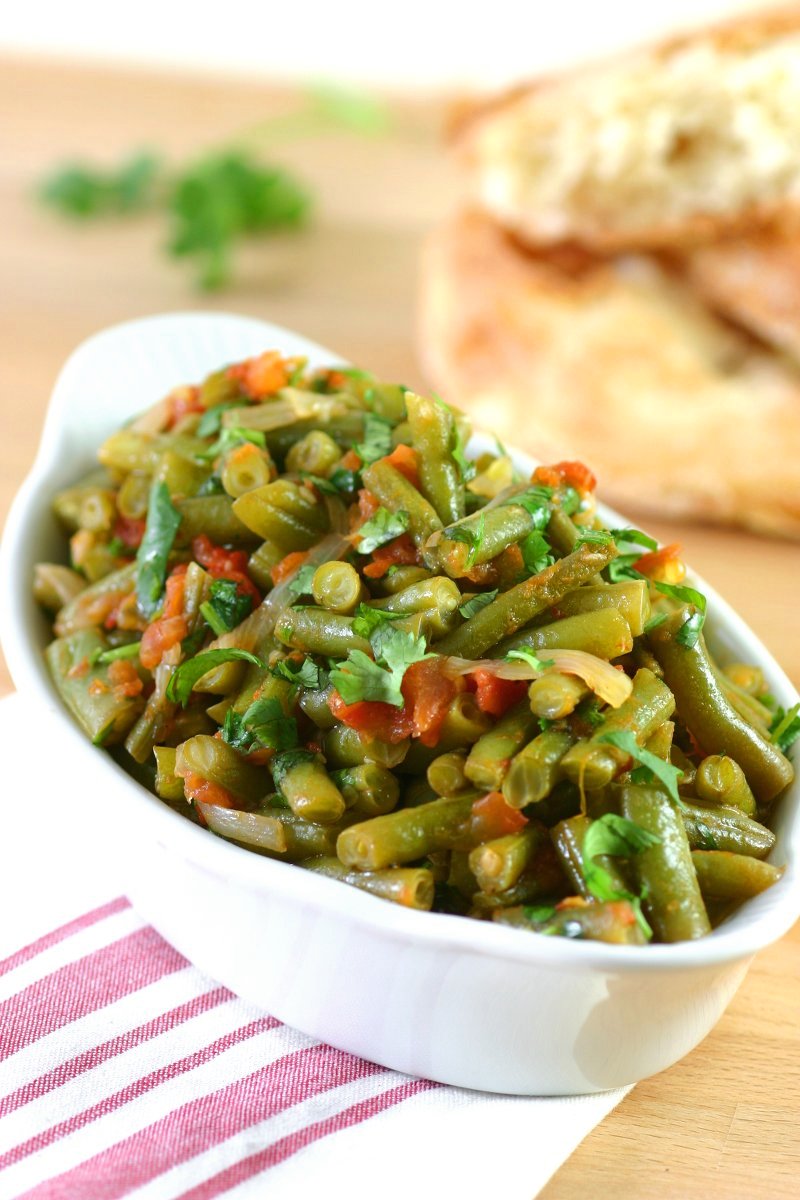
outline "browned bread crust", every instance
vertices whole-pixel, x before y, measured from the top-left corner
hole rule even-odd
[[[602,496],[624,508],[734,523],[765,532],[800,537],[800,373],[789,362],[768,353],[709,312],[686,285],[652,258],[637,255],[609,262],[572,249],[541,255],[524,251],[484,214],[472,213],[453,218],[433,236],[425,253],[420,326],[421,353],[432,385],[447,399],[466,408],[479,423],[541,458],[583,458],[597,469]]]
[[[459,122],[453,148],[466,171],[473,199],[532,246],[576,239],[599,251],[686,246],[760,226],[783,229],[798,223],[800,208],[800,4],[672,38],[658,46],[532,83],[484,105]]]

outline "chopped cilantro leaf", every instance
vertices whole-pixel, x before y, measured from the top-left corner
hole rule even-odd
[[[467,619],[475,615],[490,604],[495,599],[498,594],[498,588],[488,592],[478,594],[472,597],[459,607],[459,612],[461,616]]]
[[[162,481],[154,481],[150,490],[145,531],[137,553],[136,593],[138,606],[145,616],[151,616],[158,606],[163,592],[169,555],[181,520],[181,515],[172,503],[167,485]]]
[[[280,701],[275,697],[256,699],[243,714],[242,719],[244,725],[253,735],[262,746],[280,751],[290,750],[298,745],[297,724],[295,718],[286,714]]]
[[[584,545],[594,545],[603,546],[608,545],[614,540],[610,531],[603,529],[593,529],[589,527],[581,527],[581,532],[574,544],[573,551]]]
[[[193,687],[203,675],[217,666],[229,661],[244,660],[260,667],[264,665],[258,657],[248,651],[236,648],[208,650],[196,655],[180,664],[170,678],[166,691],[166,698],[185,707],[189,700]]]
[[[411,632],[401,631],[389,625],[382,625],[376,629],[371,640],[377,661],[373,661],[362,650],[351,650],[346,661],[335,667],[330,674],[331,682],[347,705],[361,701],[380,701],[401,709],[405,703],[400,689],[406,669],[414,663],[433,656],[426,653],[425,638],[415,638]]]
[[[678,793],[677,783],[683,772],[677,767],[639,746],[633,734],[629,731],[613,731],[599,735],[597,740],[614,746],[629,755],[663,784],[671,799],[679,806],[684,805]]]
[[[457,524],[446,529],[444,536],[450,540],[460,542],[470,547],[465,565],[468,570],[474,565],[476,557],[482,543],[485,529],[485,513],[481,511],[474,529],[467,523]]]
[[[662,624],[667,619],[665,613],[657,613],[646,622],[644,626],[644,632],[648,633]]]
[[[475,464],[467,458],[464,443],[456,421],[454,421],[454,443],[451,453],[459,472],[461,482],[465,484],[475,478],[477,471]]]
[[[368,411],[364,417],[364,440],[353,447],[365,465],[370,464],[388,455],[391,451],[391,446],[393,423],[387,419]]]
[[[198,496],[213,495],[219,495],[224,493],[224,489],[220,476],[213,472],[200,486],[197,492]]]
[[[629,544],[642,546],[651,551],[658,550],[658,543],[655,539],[639,530],[631,527],[609,530],[613,539],[618,545],[623,544]]]
[[[318,491],[324,494],[335,495],[339,495],[339,488],[330,480],[306,471],[300,471],[301,479],[309,481]]]
[[[107,545],[108,552],[115,557],[125,556],[131,553],[130,548],[123,542],[121,538],[115,536],[110,539]]]
[[[584,879],[589,892],[600,901],[628,900],[634,909],[638,923],[647,937],[652,937],[652,931],[641,909],[641,898],[633,893],[615,887],[612,878],[606,869],[596,862],[596,857],[600,855],[631,857],[660,842],[659,838],[631,821],[614,813],[608,813],[591,822],[585,836],[582,849]]]
[[[219,636],[232,630],[251,612],[252,600],[249,595],[240,595],[236,582],[226,579],[216,579],[211,582],[209,600],[200,605],[200,611],[215,634]]]
[[[695,821],[695,829],[700,843],[699,848],[705,850],[718,850],[719,846],[717,841],[709,827],[703,821]]]
[[[609,581],[615,583],[630,580],[637,580],[645,577],[632,565],[639,560],[641,556],[638,552],[624,553],[620,554],[607,565],[606,570]]]
[[[312,582],[316,569],[312,564],[304,564],[298,569],[293,577],[287,584],[288,595],[293,599],[306,595],[311,595],[312,591]]]
[[[270,767],[275,785],[279,790],[288,771],[301,764],[313,762],[319,757],[312,751],[299,748],[286,747],[272,759]]]
[[[213,460],[227,453],[233,449],[247,442],[254,444],[262,450],[266,448],[266,439],[264,431],[237,426],[223,428],[217,440],[208,448],[199,453],[197,457],[203,460]]]
[[[705,596],[695,589],[684,585],[673,585],[657,581],[653,584],[658,591],[683,603],[694,606],[695,610],[682,625],[676,636],[676,641],[690,649],[696,644],[705,621],[707,602]]]
[[[401,619],[408,614],[391,612],[386,610],[373,607],[361,602],[356,609],[352,628],[354,633],[358,636],[369,639],[377,628],[382,624]]]
[[[786,755],[800,735],[800,701],[787,711],[779,707],[770,725],[770,733],[772,741]]]
[[[354,471],[339,467],[332,472],[329,478],[329,482],[340,492],[345,493],[353,493],[361,486],[360,474],[358,471]]]
[[[537,574],[555,562],[549,542],[540,529],[535,529],[526,536],[520,544],[520,549],[526,569],[531,576]]]
[[[393,513],[384,507],[379,507],[373,516],[356,531],[359,538],[357,549],[360,554],[368,554],[387,542],[392,540],[406,532],[409,526],[409,515],[407,511],[401,510]]]
[[[526,919],[535,923],[545,923],[552,919],[555,914],[555,907],[548,905],[539,905],[535,906],[523,906],[523,913]]]
[[[208,437],[218,434],[221,428],[222,417],[227,410],[236,407],[241,407],[244,401],[232,399],[220,402],[208,408],[201,417],[196,429],[196,435],[200,437]]]
[[[535,485],[527,488],[518,494],[510,496],[504,503],[504,505],[520,506],[526,510],[533,519],[535,530],[541,530],[545,528],[550,519],[552,504],[553,489],[543,485]]]
[[[291,659],[282,659],[269,668],[271,672],[276,677],[285,679],[293,684],[314,690],[321,686],[322,678],[322,670],[312,659],[307,657],[299,664]]]

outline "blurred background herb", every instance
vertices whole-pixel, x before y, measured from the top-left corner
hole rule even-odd
[[[195,161],[175,166],[152,152],[136,152],[115,168],[105,169],[84,162],[64,163],[43,180],[38,193],[41,200],[64,217],[85,221],[108,217],[126,217],[148,212],[161,212],[168,220],[169,232],[165,247],[168,256],[188,259],[195,269],[195,285],[205,290],[221,289],[231,280],[235,248],[244,238],[304,227],[313,211],[313,198],[307,185],[290,170],[264,159],[260,143],[309,137],[345,129],[362,136],[381,136],[390,129],[385,106],[365,94],[322,83],[308,89],[297,110],[260,123]]]

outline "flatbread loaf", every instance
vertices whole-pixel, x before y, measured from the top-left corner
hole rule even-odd
[[[602,497],[627,509],[735,523],[760,531],[800,537],[800,373],[787,360],[763,351],[754,341],[711,313],[679,276],[646,255],[604,260],[575,249],[536,254],[524,250],[484,214],[468,213],[454,217],[431,238],[424,255],[420,332],[422,358],[433,388],[471,413],[477,422],[543,459],[583,458],[597,470]]]
[[[528,242],[541,246],[574,240],[602,252],[688,245],[762,226],[794,227],[800,212],[800,5],[751,17],[529,85],[486,105],[460,124],[453,141],[457,156],[466,169],[472,201]]]
[[[763,232],[748,236],[728,239],[695,248],[676,260],[691,285],[710,306],[774,347],[791,355],[800,364],[800,236]]]

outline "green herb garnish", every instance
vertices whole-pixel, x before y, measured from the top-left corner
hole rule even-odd
[[[612,745],[626,753],[650,773],[648,777],[640,777],[640,781],[649,781],[653,776],[661,782],[675,804],[683,807],[683,803],[678,792],[677,784],[683,773],[679,768],[667,762],[639,745],[631,731],[614,731],[599,735],[597,741]]]
[[[250,613],[252,606],[251,596],[240,594],[236,582],[226,579],[216,579],[211,582],[209,600],[201,604],[199,610],[217,637],[232,630]]]
[[[172,503],[167,485],[162,481],[154,481],[150,490],[145,531],[137,553],[136,593],[138,606],[145,616],[150,617],[158,607],[164,588],[169,555],[181,520],[181,515]]]
[[[800,701],[786,711],[779,706],[770,725],[771,741],[786,755],[800,735]]]
[[[635,823],[614,813],[608,813],[590,823],[584,839],[582,850],[584,879],[589,892],[599,901],[629,900],[635,912],[637,921],[648,940],[652,935],[652,930],[641,909],[641,897],[626,890],[616,888],[608,871],[595,861],[601,855],[631,857],[659,843],[660,839]]]
[[[534,652],[523,649],[512,649],[505,655],[505,661],[520,661],[537,671],[542,671],[555,666],[554,660],[550,659],[541,660]]]
[[[189,700],[194,685],[210,670],[229,661],[242,660],[263,668],[263,662],[251,652],[235,648],[228,649],[215,649],[204,651],[185,661],[178,666],[172,675],[167,686],[166,695],[168,699],[185,707]]]
[[[459,612],[462,617],[468,619],[475,615],[489,605],[497,597],[499,588],[492,591],[476,594],[459,607]]]
[[[434,656],[427,653],[425,639],[383,624],[376,629],[371,640],[375,655],[375,662],[362,650],[351,650],[346,661],[336,666],[330,673],[330,680],[346,704],[362,701],[380,701],[401,709],[405,703],[400,687],[406,670],[412,664]]]
[[[133,658],[137,656],[141,645],[141,641],[135,641],[116,647],[104,650],[99,649],[93,652],[89,659],[89,665],[93,666],[97,664],[106,664],[118,660]]]
[[[371,518],[364,523],[356,532],[360,540],[357,547],[358,553],[366,555],[371,553],[380,546],[398,537],[408,530],[410,518],[408,511],[402,510],[393,513],[384,507],[379,507]]]
[[[705,621],[707,602],[706,597],[696,589],[683,585],[673,585],[657,581],[653,584],[658,591],[683,603],[693,606],[695,610],[682,625],[676,635],[676,641],[688,648],[692,648],[697,642]]]
[[[322,685],[322,670],[312,659],[307,657],[299,664],[290,659],[282,659],[268,669],[276,677],[285,679],[291,683],[305,688],[316,689]]]
[[[364,440],[353,447],[366,466],[390,454],[392,447],[392,434],[394,426],[391,421],[372,412],[366,412],[364,418]]]
[[[361,602],[356,609],[353,622],[353,632],[358,636],[370,639],[376,629],[383,624],[401,619],[409,614],[392,612],[374,607]]]
[[[537,574],[555,562],[549,542],[540,529],[535,529],[520,542],[520,549],[525,567],[531,576]]]

